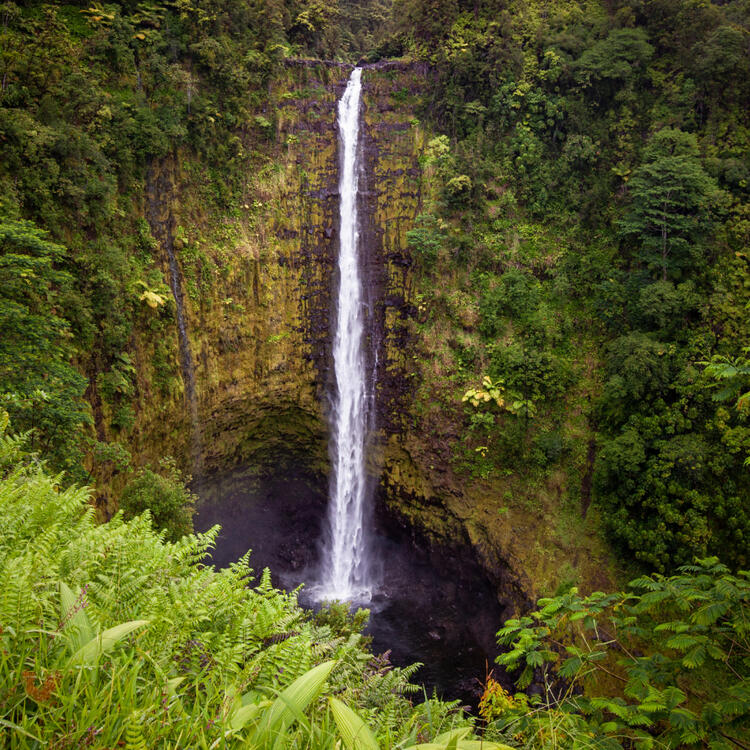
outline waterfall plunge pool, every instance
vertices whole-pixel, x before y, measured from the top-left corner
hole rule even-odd
[[[373,549],[382,568],[381,584],[370,605],[371,619],[365,632],[372,637],[372,651],[377,654],[390,650],[390,662],[398,667],[421,661],[424,665],[413,680],[424,685],[429,696],[434,688],[440,696],[476,707],[488,666],[492,668],[496,653],[495,633],[501,625],[502,611],[489,581],[468,550],[428,547],[416,542],[381,512],[376,514]],[[319,542],[325,521],[328,498],[327,482],[302,470],[286,469],[282,476],[253,477],[240,468],[195,482],[193,488],[201,500],[194,521],[196,531],[204,531],[218,523],[222,528],[210,563],[223,568],[251,549],[250,562],[257,579],[265,566],[270,568],[275,586],[289,590],[316,577],[320,560]],[[310,605],[302,590],[300,604]]]
[[[274,475],[256,479],[240,469],[197,482],[194,488],[203,501],[194,520],[197,531],[219,524],[223,527],[212,557],[215,565],[224,566],[252,550],[250,562],[257,575],[265,566],[271,569],[274,585],[289,590],[307,582],[298,599],[303,606],[318,607],[317,600],[333,596],[348,600],[364,595],[372,615],[366,633],[372,637],[372,650],[377,654],[389,651],[391,663],[397,666],[423,662],[417,680],[446,699],[457,698],[475,707],[483,680],[496,655],[495,634],[502,622],[502,609],[487,577],[466,545],[441,548],[414,541],[414,534],[385,513],[373,497],[366,467],[366,447],[375,423],[377,349],[371,349],[374,320],[368,312],[367,293],[374,281],[368,277],[361,234],[359,189],[366,165],[362,143],[362,69],[353,69],[337,106],[339,181],[339,212],[335,309],[331,311],[331,355],[334,379],[329,385],[329,429],[330,483],[300,469],[276,469]],[[286,465],[304,467],[304,457],[302,462],[289,461]]]

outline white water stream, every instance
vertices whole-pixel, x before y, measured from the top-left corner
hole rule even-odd
[[[359,221],[357,204],[359,169],[358,146],[360,126],[361,68],[352,72],[338,107],[340,162],[340,245],[338,262],[339,278],[336,324],[333,345],[335,388],[332,401],[330,451],[332,466],[328,519],[328,530],[321,568],[320,583],[311,591],[318,600],[369,601],[373,591],[368,553],[367,512],[367,479],[365,467],[365,447],[368,429],[367,381],[363,347],[364,305],[359,253]]]

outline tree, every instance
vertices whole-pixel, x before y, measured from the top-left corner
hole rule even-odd
[[[661,270],[661,279],[679,278],[685,268],[699,260],[703,249],[702,241],[712,226],[710,210],[711,203],[718,193],[718,186],[702,167],[695,135],[666,127],[655,134],[644,151],[643,162],[629,182],[631,201],[630,209],[620,223],[620,234],[635,245],[636,258],[651,271]]]
[[[743,451],[746,455],[744,465],[750,467],[750,412],[750,347],[743,347],[742,355],[734,357],[715,355],[710,362],[701,363],[706,365],[704,373],[718,389],[713,395],[713,400],[722,403],[733,402],[735,419],[737,423],[733,425],[729,415],[722,419],[722,411],[717,412],[717,421],[722,432],[723,441],[733,449]]]
[[[585,51],[575,65],[578,80],[587,84],[598,83],[597,91],[603,82],[622,84],[629,83],[638,70],[644,70],[653,53],[653,48],[648,42],[646,32],[642,29],[613,29],[605,39],[599,41]]]
[[[81,429],[90,419],[83,398],[86,381],[71,364],[73,350],[69,323],[63,314],[72,279],[60,266],[65,256],[65,248],[46,239],[46,233],[29,221],[1,221],[0,226],[0,377],[2,406],[8,411],[15,430],[32,430],[32,447],[43,451],[57,469],[71,469],[78,464]]]
[[[415,226],[406,233],[408,246],[416,263],[421,270],[428,271],[433,269],[437,261],[439,252],[445,241],[446,236],[438,219],[430,214],[419,214],[415,221]]]

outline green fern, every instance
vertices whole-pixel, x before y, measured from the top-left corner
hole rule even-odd
[[[317,624],[298,605],[296,594],[274,590],[267,570],[253,589],[248,586],[251,574],[248,556],[221,572],[201,563],[216,539],[216,530],[171,544],[163,541],[145,516],[126,522],[119,515],[103,526],[96,523],[85,488],[60,489],[58,478],[50,477],[34,461],[11,466],[10,454],[19,455],[21,441],[11,441],[0,434],[0,463],[6,461],[0,482],[0,724],[18,738],[35,738],[37,746],[154,747],[228,747],[235,736],[259,740],[261,747],[329,749],[335,745],[335,729],[323,699],[314,694],[297,705],[294,692],[324,665],[326,689],[353,708],[380,738],[394,745],[408,735],[413,708],[404,696],[415,688],[408,683],[416,668],[397,670],[374,665],[360,634]],[[24,739],[10,746],[32,746]]]
[[[142,713],[138,711],[134,711],[128,718],[126,732],[126,750],[148,750],[142,725]]]

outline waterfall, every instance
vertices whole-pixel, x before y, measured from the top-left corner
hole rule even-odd
[[[368,556],[368,484],[365,467],[365,448],[368,430],[368,392],[363,341],[364,333],[364,302],[360,271],[358,197],[361,69],[356,68],[352,73],[338,107],[340,162],[340,244],[338,262],[339,279],[333,352],[335,391],[332,398],[330,451],[332,467],[326,545],[324,549],[319,587],[315,587],[316,599],[370,601],[373,587]]]

